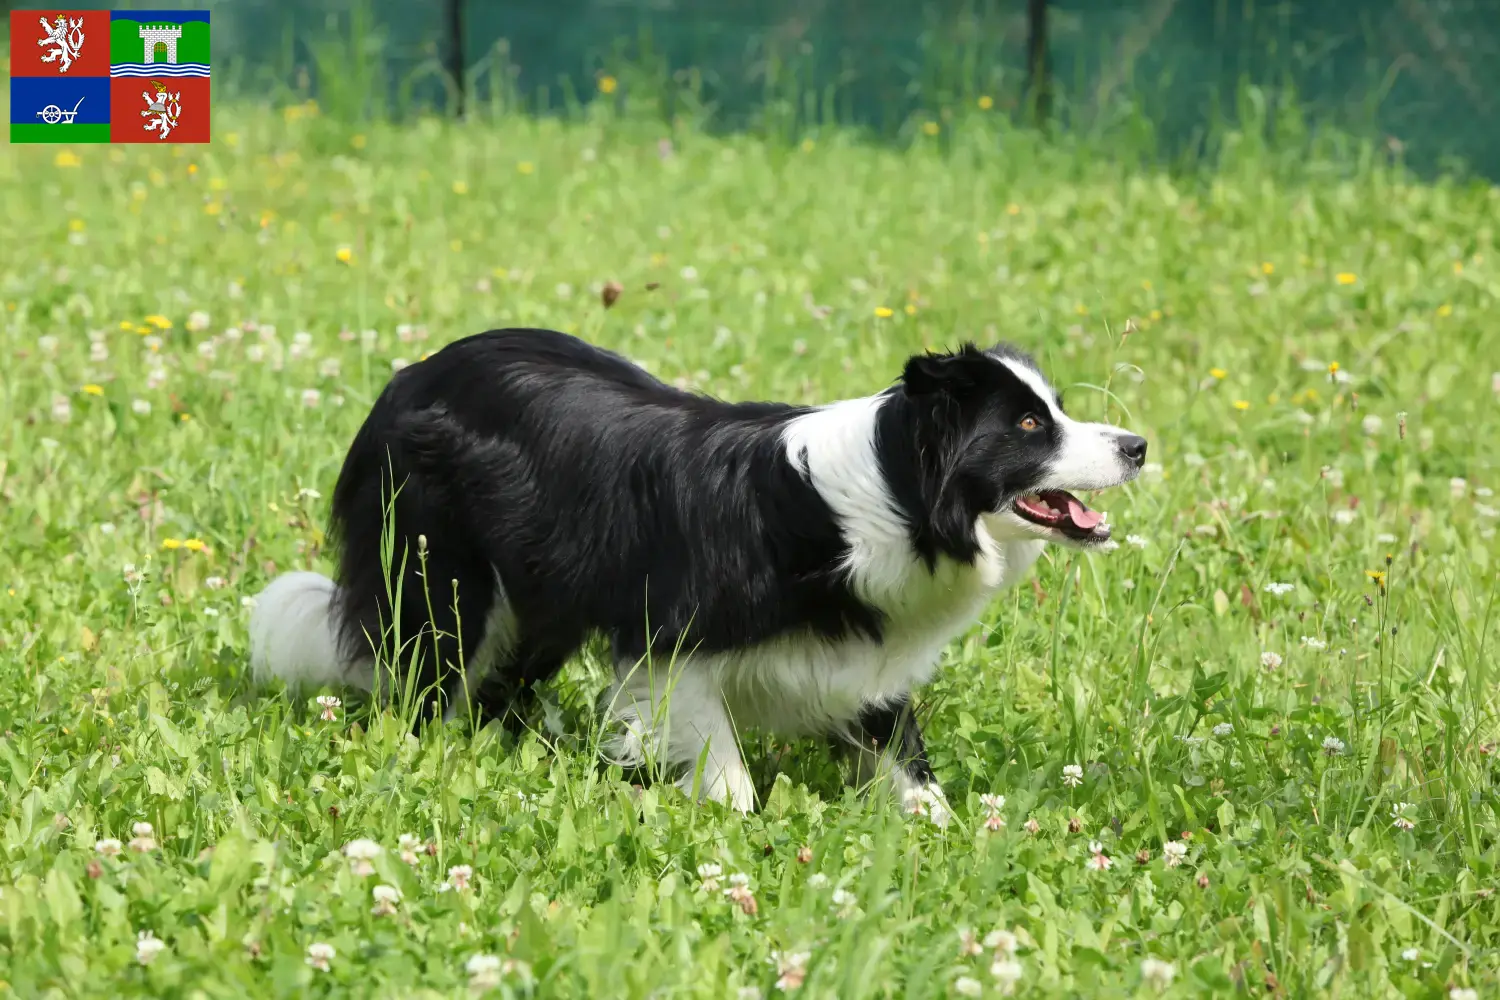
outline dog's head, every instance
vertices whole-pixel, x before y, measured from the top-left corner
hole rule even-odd
[[[983,350],[968,344],[954,353],[913,356],[906,365],[899,388],[918,413],[917,446],[928,507],[939,535],[969,536],[977,519],[997,541],[1033,538],[1087,548],[1108,541],[1111,531],[1099,513],[1088,508],[1073,493],[1111,488],[1135,479],[1144,463],[1148,443],[1143,438],[1108,424],[1080,422],[1067,416],[1055,391],[1028,355],[1006,344]]]

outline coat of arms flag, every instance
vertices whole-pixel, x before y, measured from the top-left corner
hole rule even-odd
[[[77,11],[45,8],[11,11],[11,142],[209,143],[210,139],[210,17],[208,11],[158,10]]]

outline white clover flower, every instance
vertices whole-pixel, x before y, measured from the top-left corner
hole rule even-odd
[[[325,721],[334,721],[336,718],[336,711],[342,703],[338,697],[330,695],[320,695],[315,700],[318,705],[322,707],[321,719]]]
[[[1450,990],[1448,995],[1450,1000],[1478,1000],[1479,995],[1477,990],[1470,988],[1454,986]]]
[[[376,885],[372,890],[372,897],[375,902],[371,912],[377,916],[394,914],[401,897],[399,890],[395,887],[387,884]]]
[[[1128,534],[1125,539],[1126,543],[1139,549],[1145,549],[1149,544],[1148,540],[1140,535],[1132,534]]]
[[[1226,722],[1217,724],[1213,727],[1212,734],[1217,737],[1223,737],[1233,734],[1233,724]]]
[[[157,846],[152,825],[148,822],[136,822],[132,828],[133,838],[128,845],[131,850],[138,853],[146,853],[154,850]]]
[[[783,953],[778,951],[773,951],[770,956],[777,968],[778,976],[776,983],[777,988],[783,991],[795,990],[802,985],[806,977],[806,965],[811,956],[808,952]]]
[[[1415,808],[1411,803],[1399,802],[1392,805],[1392,824],[1395,828],[1405,831],[1409,831],[1415,827],[1415,822],[1408,817],[1407,813]]]
[[[1261,655],[1260,660],[1262,667],[1269,671],[1273,671],[1277,669],[1282,665],[1283,661],[1282,657],[1278,653],[1271,651],[1264,651]]]
[[[1009,995],[1014,992],[1023,975],[1023,968],[1017,960],[1007,958],[998,960],[991,965],[990,971],[1000,995]]]
[[[984,946],[992,951],[997,959],[1002,958],[1013,958],[1017,951],[1019,942],[1015,934],[1008,930],[1002,929],[996,929],[987,934],[983,941]]]
[[[1377,415],[1372,414],[1364,417],[1361,423],[1361,427],[1364,433],[1368,436],[1373,436],[1379,433],[1383,426],[1383,420]]]
[[[454,890],[465,891],[470,888],[473,872],[472,866],[467,865],[457,865],[450,868],[448,872],[448,882]]]
[[[1341,755],[1345,749],[1345,743],[1341,740],[1333,736],[1329,736],[1324,739],[1322,743],[1322,751],[1329,757]]]
[[[419,861],[418,852],[423,845],[420,839],[413,834],[405,833],[398,838],[398,848],[400,859],[408,865],[416,865]]]
[[[330,971],[331,963],[337,954],[333,946],[326,943],[317,942],[308,946],[306,954],[306,964],[320,971],[326,972]]]
[[[815,890],[825,888],[829,883],[828,876],[821,872],[817,872],[808,877],[807,884],[808,888]]]
[[[1421,952],[1419,948],[1412,947],[1405,949],[1401,952],[1401,958],[1408,962],[1415,962],[1420,958]]]
[[[954,992],[960,996],[967,997],[978,997],[982,995],[983,987],[979,981],[967,976],[962,976],[954,981]]]
[[[704,863],[697,866],[697,873],[701,881],[701,888],[706,892],[715,892],[719,890],[719,879],[723,874],[722,866],[716,863]]]
[[[1341,526],[1347,526],[1355,521],[1358,515],[1356,510],[1345,508],[1341,508],[1331,513],[1331,519],[1337,524]]]
[[[369,839],[361,838],[349,842],[343,849],[344,855],[349,859],[351,872],[360,877],[365,877],[374,873],[373,861],[384,851],[377,842]]]
[[[1156,991],[1163,991],[1171,986],[1176,974],[1176,968],[1174,964],[1152,957],[1143,958],[1140,966],[1142,979],[1145,984]]]
[[[1083,772],[1081,766],[1076,764],[1068,764],[1063,767],[1062,772],[1062,781],[1065,786],[1070,787],[1077,787],[1081,785],[1083,781]]]
[[[1282,596],[1294,590],[1295,584],[1284,582],[1269,582],[1263,588],[1263,590],[1276,596]]]
[[[152,931],[148,930],[139,931],[136,946],[136,960],[141,966],[149,965],[166,947],[165,943],[155,937]]]
[[[1312,650],[1323,650],[1327,648],[1327,642],[1316,637],[1302,636],[1300,640],[1302,646]]]
[[[307,388],[301,391],[300,398],[301,403],[304,408],[316,408],[321,405],[322,397],[320,390],[313,388]]]
[[[1449,480],[1450,495],[1456,499],[1462,498],[1466,495],[1468,488],[1468,484],[1467,480],[1461,477],[1454,477]]]
[[[1188,851],[1187,845],[1180,841],[1167,841],[1163,847],[1163,859],[1167,868],[1174,868],[1180,865],[1185,861]]]

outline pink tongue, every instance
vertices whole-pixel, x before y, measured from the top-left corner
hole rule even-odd
[[[1100,513],[1087,508],[1075,498],[1069,497],[1067,501],[1067,510],[1070,520],[1079,528],[1085,530],[1091,530],[1101,522],[1103,517]]]

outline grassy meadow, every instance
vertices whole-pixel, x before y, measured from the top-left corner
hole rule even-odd
[[[978,107],[914,130],[907,148],[873,147],[832,131],[787,146],[621,119],[600,108],[561,121],[345,126],[302,104],[278,112],[220,104],[210,147],[8,147],[0,156],[0,420],[0,981],[0,995],[43,996],[693,997],[1204,996],[1476,997],[1500,993],[1496,764],[1500,442],[1499,191],[1485,184],[1415,179],[1370,157],[1280,154],[1245,136],[1192,175],[1173,176],[1077,144],[1015,131]],[[411,723],[342,692],[256,690],[247,672],[247,602],[276,571],[331,567],[323,544],[327,498],[350,438],[391,371],[463,335],[506,325],[549,325],[630,354],[664,378],[724,397],[825,401],[880,390],[920,348],[1005,338],[1034,351],[1078,415],[1125,424],[1150,438],[1152,463],[1138,483],[1095,500],[1115,527],[1118,549],[1088,557],[1057,549],[949,650],[922,702],[932,759],[956,813],[946,829],[854,789],[824,747],[748,733],[745,748],[764,806],[746,818],[596,764],[602,659],[585,655],[550,690],[530,736]]]

